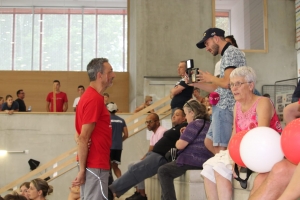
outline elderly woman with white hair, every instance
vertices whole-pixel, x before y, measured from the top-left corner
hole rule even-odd
[[[280,123],[273,105],[270,99],[262,96],[256,96],[253,92],[255,87],[256,77],[254,70],[250,67],[240,67],[233,70],[230,75],[230,87],[236,101],[234,108],[234,122],[231,138],[234,134],[244,130],[249,130],[255,127],[262,126],[272,128],[278,132],[282,131]],[[232,183],[231,183],[233,174],[232,170],[234,163],[230,157],[228,150],[220,151],[220,152],[203,164],[203,169],[201,173],[204,179],[205,188],[207,197],[210,200],[221,199],[232,200]]]

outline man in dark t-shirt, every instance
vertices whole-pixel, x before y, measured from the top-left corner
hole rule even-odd
[[[184,78],[186,72],[187,64],[186,66],[186,61],[181,61],[178,66],[178,73],[181,78],[176,84],[175,87],[171,89],[170,94],[171,101],[172,117],[176,108],[183,108],[183,106],[186,102],[192,98],[193,91],[193,87],[186,84]]]
[[[17,94],[17,96],[18,98],[14,101],[18,102],[19,106],[19,112],[26,112],[26,106],[24,100],[25,96],[25,92],[21,89],[19,90],[18,90],[16,94]]]
[[[167,160],[165,159],[165,155],[171,148],[175,148],[176,141],[180,138],[180,129],[186,126],[185,119],[185,115],[182,109],[177,108],[174,113],[172,117],[172,122],[175,126],[165,132],[163,136],[154,146],[152,151],[148,152],[143,160],[135,164],[125,173],[120,177],[113,182],[109,187],[112,192],[118,197],[122,195],[132,187],[144,180],[156,174],[159,167],[162,165],[167,163]],[[142,197],[139,199],[147,199],[147,197]]]

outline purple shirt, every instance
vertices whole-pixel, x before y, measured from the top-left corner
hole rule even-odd
[[[202,128],[204,121],[203,119],[197,119],[188,124],[185,130],[182,134],[180,138],[181,139],[187,142],[188,142],[188,144],[185,149],[179,151],[178,154],[179,154],[177,160],[176,158],[176,162],[178,166],[187,165],[202,167],[203,163],[208,159],[212,157],[214,155],[205,147],[204,142],[204,140],[208,131],[210,125],[210,121],[206,121],[203,129],[198,135],[198,131]]]

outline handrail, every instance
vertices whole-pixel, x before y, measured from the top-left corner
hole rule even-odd
[[[72,167],[68,169],[63,172],[62,172],[56,176],[52,178],[47,181],[48,183],[56,179],[57,178],[58,178],[68,172],[77,167],[77,165],[73,166]]]
[[[126,123],[129,123],[141,116],[152,110],[166,102],[170,101],[170,97],[168,96],[165,97],[157,101],[151,105],[138,112],[127,118],[125,120]]]
[[[48,168],[72,155],[73,156],[65,161],[60,163],[55,167],[44,173],[38,177],[43,179],[50,176],[56,172],[61,171],[71,165],[76,161],[74,154],[77,150],[77,147],[75,147],[60,155],[48,162],[40,166],[34,170],[1,188],[0,189],[0,194],[1,194],[19,185],[24,182],[29,180],[33,177],[42,172]],[[146,128],[146,125],[144,124],[146,116],[140,117],[144,115],[149,111],[158,107],[171,100],[168,95],[153,104],[125,119],[125,123],[132,125],[127,126],[129,132],[133,133],[128,135],[130,137],[138,133]],[[157,110],[156,109],[156,114],[161,115],[159,119],[163,119],[171,114],[171,109],[169,104],[164,106]],[[57,178],[75,168],[77,166],[72,166],[62,172],[56,176],[47,181],[49,182]],[[139,119],[135,124],[134,120]],[[137,127],[139,129],[135,131]]]
[[[139,120],[138,122],[133,124],[134,125],[127,126],[127,128],[129,132],[135,129],[136,128],[140,127],[139,126],[144,124],[146,122],[143,120]],[[167,105],[165,106],[156,112],[157,115],[163,114],[165,112],[169,110],[170,110],[170,105]],[[143,117],[146,118],[146,117],[147,116]]]
[[[77,147],[75,147],[62,154],[48,162],[43,165],[40,166],[34,170],[12,182],[2,188],[0,188],[0,194],[28,180],[29,178],[34,176],[51,166],[61,160],[71,155],[77,151]]]

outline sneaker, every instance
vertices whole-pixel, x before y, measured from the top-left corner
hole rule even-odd
[[[126,200],[133,200],[136,198],[134,197],[140,196],[140,193],[139,192],[135,192],[133,195],[125,199]]]

